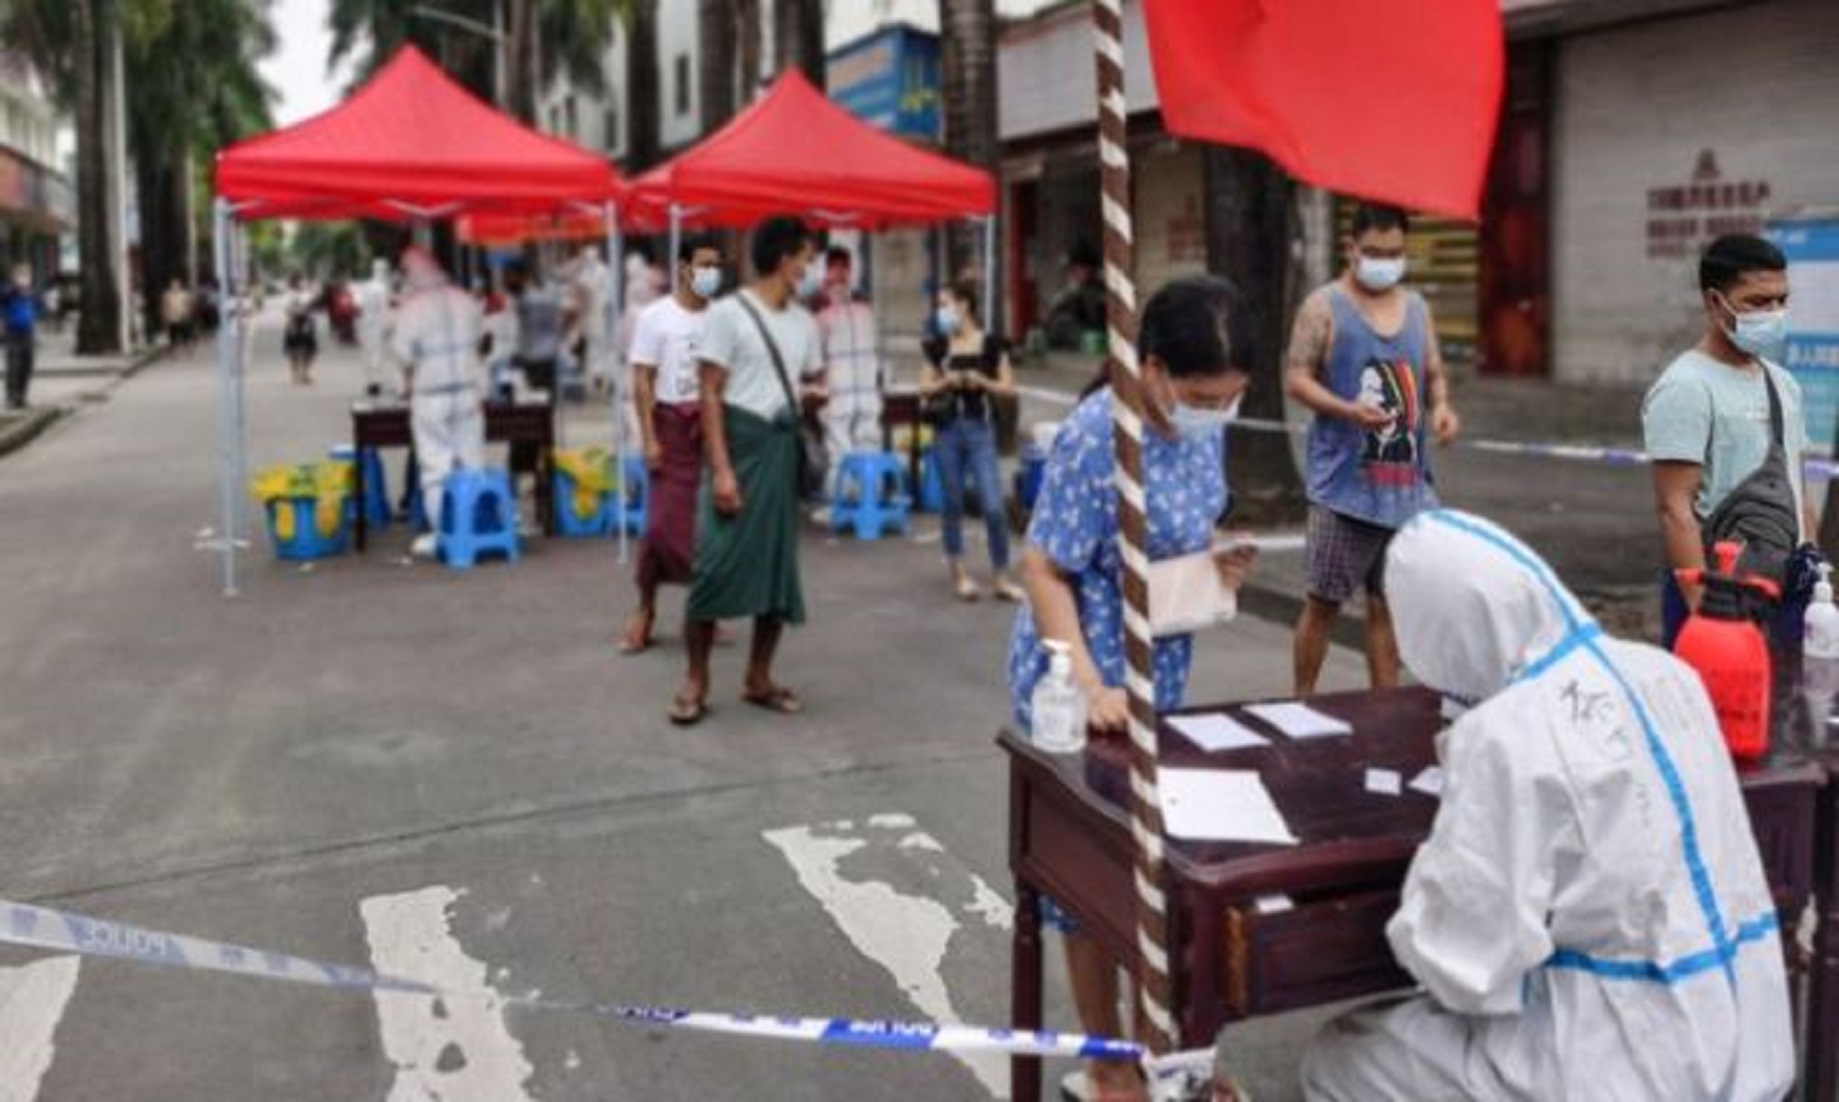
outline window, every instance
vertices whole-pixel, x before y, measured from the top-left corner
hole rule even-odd
[[[675,111],[678,116],[688,115],[690,111],[690,58],[687,52],[677,54],[674,63]]]

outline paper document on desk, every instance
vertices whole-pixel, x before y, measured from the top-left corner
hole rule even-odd
[[[1210,752],[1216,752],[1269,745],[1269,740],[1225,714],[1212,714],[1169,717],[1169,723],[1174,729],[1197,746]]]
[[[1439,766],[1433,765],[1426,768],[1410,781],[1408,787],[1413,790],[1430,796],[1440,798],[1444,788],[1445,779],[1443,769]]]
[[[1289,738],[1298,739],[1351,735],[1354,729],[1348,722],[1325,714],[1299,702],[1292,701],[1249,706],[1245,709],[1248,713],[1276,727]]]
[[[1165,769],[1160,772],[1163,818],[1168,833],[1173,837],[1204,841],[1253,842],[1292,845],[1298,843],[1256,771]]]

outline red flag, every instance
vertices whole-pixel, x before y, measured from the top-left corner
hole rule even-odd
[[[1151,55],[1165,124],[1173,135],[1262,150],[1300,179],[1325,188],[1415,209],[1476,218],[1499,112],[1505,60],[1499,0],[1145,0]]]

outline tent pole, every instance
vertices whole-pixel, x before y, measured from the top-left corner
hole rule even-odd
[[[980,308],[986,330],[995,333],[1003,333],[1003,328],[994,316],[995,302],[995,249],[996,219],[994,213],[981,217],[982,237],[982,265],[983,283]]]
[[[237,489],[231,498],[234,529],[231,538],[234,542],[232,555],[248,534],[247,503],[243,488],[248,485],[246,397],[246,366],[253,329],[253,320],[239,323],[239,339],[235,345],[236,353],[231,362],[234,398],[234,482]],[[248,261],[245,235],[239,223],[232,217],[227,226],[233,267],[239,274],[246,273]]]
[[[238,489],[235,480],[233,450],[234,432],[232,402],[231,364],[236,354],[238,308],[234,297],[229,236],[230,213],[227,201],[220,197],[213,199],[213,253],[218,276],[220,321],[217,337],[218,380],[219,384],[218,441],[220,490],[218,543],[224,597],[236,597],[235,528],[235,499]]]
[[[606,365],[611,376],[613,453],[620,472],[619,514],[616,519],[619,563],[625,564],[629,557],[629,536],[625,522],[626,488],[624,478],[625,449],[624,432],[627,398],[626,373],[630,366],[618,363],[619,327],[624,301],[622,243],[617,203],[609,201],[602,207],[608,257],[607,346],[604,352],[612,361]]]

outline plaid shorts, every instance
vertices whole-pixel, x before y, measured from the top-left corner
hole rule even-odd
[[[1368,594],[1384,596],[1383,575],[1386,551],[1396,531],[1338,514],[1312,502],[1307,521],[1305,559],[1308,595],[1333,604],[1345,603],[1363,583]]]

